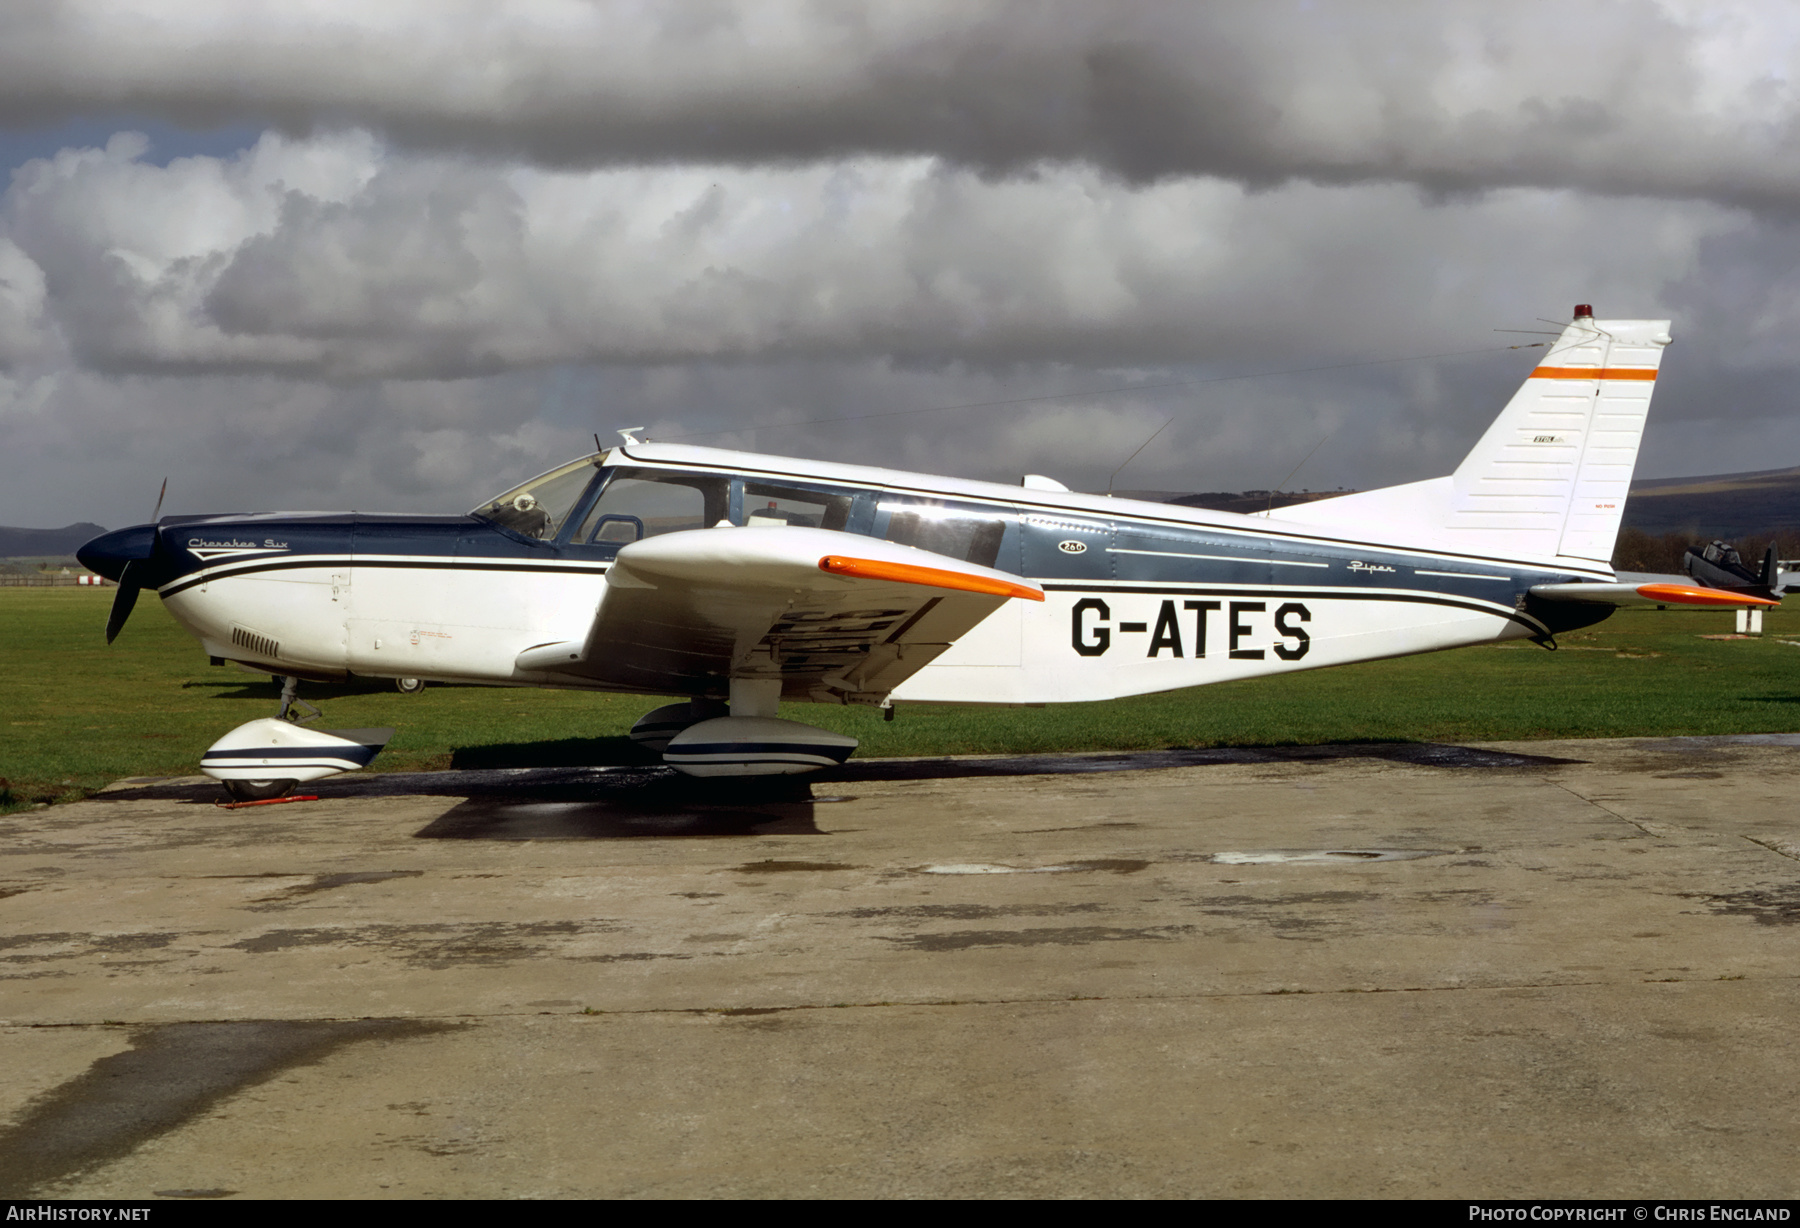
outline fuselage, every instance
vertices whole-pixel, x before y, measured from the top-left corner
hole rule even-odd
[[[1093,700],[1516,638],[1540,638],[1600,615],[1532,601],[1531,585],[1612,578],[1604,568],[1571,571],[1567,561],[1486,557],[1321,532],[1316,526],[1170,505],[691,447],[635,443],[552,472],[529,494],[470,515],[272,514],[167,518],[155,527],[155,557],[132,565],[211,656],[278,673],[325,679],[355,675],[514,685],[585,685],[519,669],[519,655],[537,645],[582,639],[607,591],[607,574],[622,546],[662,531],[730,532],[732,526],[798,524],[898,542],[1026,577],[1043,586],[1045,602],[1010,601],[892,693],[893,700],[1029,703]],[[107,542],[150,529],[144,525],[90,543],[96,567],[107,571]],[[679,695],[694,687],[673,681],[643,691]]]

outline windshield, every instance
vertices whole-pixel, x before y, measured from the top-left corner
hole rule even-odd
[[[525,536],[543,540],[553,539],[596,475],[600,457],[587,457],[541,475],[474,509],[471,514],[501,525]]]

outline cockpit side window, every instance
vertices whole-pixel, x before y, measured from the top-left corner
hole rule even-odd
[[[554,538],[596,476],[597,458],[585,458],[538,476],[472,511],[472,515],[495,523],[527,537],[548,541]]]
[[[640,468],[610,469],[607,484],[571,539],[571,544],[618,547],[650,536],[713,526],[728,516],[728,480],[723,476]]]

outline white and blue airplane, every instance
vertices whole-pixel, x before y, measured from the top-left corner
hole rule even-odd
[[[637,440],[564,464],[459,516],[276,513],[170,517],[103,535],[81,549],[81,562],[120,584],[106,634],[111,642],[143,589],[152,589],[211,657],[289,678],[281,715],[292,715],[293,679],[400,678],[681,696],[645,716],[632,736],[690,775],[788,774],[843,762],[856,740],[777,716],[782,700],[882,706],[921,701],[1028,704],[1097,700],[1513,639],[1545,642],[1630,604],[1775,605],[1768,597],[1691,584],[1620,581],[1609,564],[1669,328],[1663,320],[1597,320],[1585,304],[1452,475],[1246,515],[1077,493],[1035,474],[1016,486]],[[202,766],[240,799],[279,796],[303,781],[367,765],[389,731],[323,731],[271,717],[238,728],[207,752]]]

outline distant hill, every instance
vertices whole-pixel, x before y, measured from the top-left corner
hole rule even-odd
[[[1624,527],[1657,537],[1674,534],[1697,540],[1800,536],[1800,467],[1735,474],[1635,480],[1625,510]],[[1181,493],[1168,491],[1133,490],[1113,492],[1128,497],[1240,513],[1250,513],[1352,493],[1347,491],[1287,493],[1272,495],[1267,491]]]
[[[0,557],[35,557],[72,555],[82,544],[106,532],[104,526],[82,521],[59,529],[36,529],[0,526]]]
[[[1698,540],[1722,539],[1731,540],[1751,535],[1800,535],[1800,467],[1735,474],[1634,481],[1625,512],[1625,526],[1655,536],[1680,533]]]
[[[1277,493],[1266,490],[1252,490],[1241,492],[1202,492],[1171,497],[1162,501],[1179,505],[1246,514],[1334,497],[1352,492],[1344,491],[1320,492],[1289,492]]]
[[[1265,490],[1234,492],[1202,492],[1196,493],[1162,490],[1133,489],[1091,493],[1109,493],[1116,497],[1152,502],[1161,502],[1245,514],[1352,493],[1346,490],[1323,492],[1289,492],[1275,493]]]

